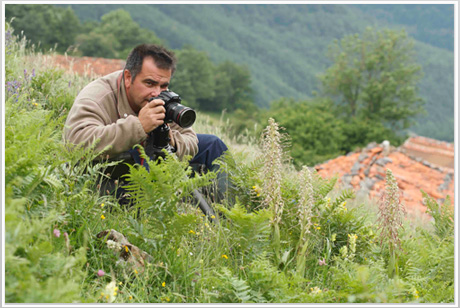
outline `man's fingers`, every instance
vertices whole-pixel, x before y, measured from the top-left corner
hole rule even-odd
[[[151,101],[148,104],[149,108],[154,108],[154,107],[162,105],[163,106],[165,104],[163,100],[159,99],[155,99]]]

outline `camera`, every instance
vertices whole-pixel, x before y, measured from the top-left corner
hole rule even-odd
[[[174,122],[183,128],[191,127],[194,123],[196,118],[196,114],[194,110],[181,104],[181,99],[179,95],[174,92],[170,91],[163,91],[158,95],[160,96],[149,99],[149,101],[156,99],[160,99],[166,102],[164,106],[166,110],[164,122],[169,123]]]

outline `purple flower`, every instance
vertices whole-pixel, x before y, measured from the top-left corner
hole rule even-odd
[[[60,230],[56,229],[54,229],[53,232],[55,237],[58,237],[56,238],[60,237]]]
[[[318,261],[319,261],[318,265],[319,263],[319,266],[327,265],[326,264],[325,258],[321,259],[323,260],[319,259]]]
[[[97,275],[100,277],[105,275],[105,272],[102,270],[98,270]]]

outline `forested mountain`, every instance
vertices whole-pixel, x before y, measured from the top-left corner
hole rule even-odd
[[[328,47],[336,39],[340,39],[345,35],[364,32],[365,27],[405,29],[411,37],[416,39],[417,62],[422,66],[424,76],[419,85],[420,95],[424,98],[427,115],[418,117],[418,125],[411,129],[419,134],[453,142],[454,134],[454,104],[453,5],[291,5],[269,4],[251,5],[201,5],[140,4],[136,5],[71,5],[81,20],[99,20],[101,16],[111,10],[122,8],[130,13],[133,19],[144,27],[152,30],[172,48],[181,48],[187,44],[204,51],[217,63],[227,60],[246,65],[250,69],[256,104],[261,107],[268,107],[272,101],[282,97],[291,97],[297,99],[304,99],[312,96],[313,91],[318,90],[317,75],[325,70],[331,63],[327,56]]]

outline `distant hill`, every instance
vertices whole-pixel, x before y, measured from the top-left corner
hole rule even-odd
[[[453,42],[454,29],[453,5],[424,4],[420,5],[312,5],[253,4],[249,5],[208,4],[204,5],[191,4],[175,5],[167,4],[132,4],[128,5],[71,5],[81,20],[99,20],[102,15],[114,9],[123,8],[143,27],[153,30],[159,37],[167,42],[170,48],[179,49],[188,43],[197,49],[206,51],[215,63],[227,60],[247,65],[252,73],[252,83],[256,96],[256,104],[261,107],[268,107],[272,101],[282,97],[292,97],[296,99],[304,99],[312,96],[312,92],[318,89],[317,75],[325,71],[330,63],[326,56],[328,46],[336,39],[341,39],[344,35],[362,32],[368,26],[379,28],[386,27],[398,29],[404,28],[416,41],[416,50],[418,62],[422,66],[425,75],[420,84],[420,94],[426,101],[427,116],[418,118],[419,125],[412,128],[415,133],[442,140],[454,141],[454,65]]]

